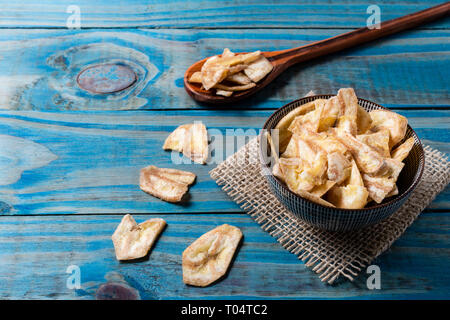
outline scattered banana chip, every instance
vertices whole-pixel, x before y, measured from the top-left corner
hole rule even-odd
[[[244,91],[255,87],[257,83],[273,70],[273,66],[270,61],[263,56],[260,50],[245,54],[236,54],[225,48],[222,54],[214,56],[206,60],[200,71],[193,73],[188,80],[191,83],[201,83],[204,90],[216,89],[215,94],[227,97],[231,96],[236,91]]]
[[[140,172],[140,187],[143,191],[168,202],[180,202],[185,194],[188,190],[188,186],[192,184],[195,181],[196,175],[190,172],[178,170],[176,169],[160,168],[153,166],[144,167]]]
[[[400,173],[404,166],[403,160],[407,157],[414,144],[414,138],[407,139],[394,150],[391,148],[403,141],[407,126],[406,118],[393,112],[382,110],[368,112],[358,104],[358,98],[352,88],[344,88],[339,90],[337,95],[328,99],[317,99],[291,111],[279,121],[275,128],[279,130],[279,147],[271,145],[272,150],[279,150],[281,157],[275,156],[275,164],[272,170],[273,174],[293,192],[307,199],[326,206],[334,206],[339,208],[356,209],[364,208],[370,201],[381,202],[387,197],[393,196],[399,193],[396,183]]]
[[[127,214],[123,218],[112,236],[112,240],[114,245],[116,257],[119,260],[129,260],[141,258],[147,255],[157,238],[167,224],[163,219],[155,218],[150,219],[138,225],[131,215]]]
[[[209,285],[223,276],[227,271],[238,245],[242,238],[242,233],[239,228],[226,224],[224,224],[204,234],[183,251],[182,258],[183,282],[190,285],[204,287]]]
[[[185,142],[187,136],[188,137],[189,132],[192,125],[190,124],[185,124],[187,125],[182,125],[177,128],[167,137],[163,146],[164,151],[165,150],[174,150],[182,153]]]
[[[205,164],[208,157],[208,139],[206,127],[200,122],[192,124],[181,125],[168,136],[163,146],[163,150],[174,150],[182,153],[193,160],[193,161],[201,164]]]
[[[201,123],[194,123],[190,128],[187,139],[184,141],[186,142],[183,147],[183,154],[190,158],[195,162],[202,164],[205,164],[208,157],[208,140],[206,127]]]

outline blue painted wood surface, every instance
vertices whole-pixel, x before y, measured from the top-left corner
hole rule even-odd
[[[0,150],[0,158],[6,159],[0,172],[0,181],[7,181],[0,186],[0,200],[10,209],[2,211],[6,214],[22,215],[37,214],[84,214],[129,212],[140,213],[177,212],[240,212],[239,207],[227,197],[209,176],[208,172],[227,157],[235,152],[250,139],[258,134],[265,120],[273,111],[193,111],[104,112],[79,112],[51,113],[18,111],[14,112],[0,111],[0,131],[4,144],[13,136],[26,140],[13,150],[14,140],[9,149]],[[191,199],[184,205],[167,203],[147,195],[138,188],[139,169],[152,164],[161,167],[173,167],[194,172],[199,176],[195,184],[190,189]],[[177,160],[191,162],[174,152],[163,151],[162,146],[167,136],[179,125],[200,120],[207,126],[214,150],[210,163],[206,166],[190,163],[178,165]],[[450,111],[444,110],[431,112],[419,110],[401,110],[400,113],[408,117],[410,125],[414,128],[423,142],[450,154],[450,130]],[[20,151],[24,144],[37,144],[42,150],[23,155]],[[433,202],[432,208],[447,208],[445,199]],[[49,159],[49,163],[37,164],[28,169],[28,163],[34,164],[39,159]],[[15,179],[9,178],[12,174]]]
[[[381,0],[375,2],[357,1],[342,1],[314,0],[298,1],[280,0],[274,1],[260,0],[230,1],[204,0],[194,1],[172,0],[167,1],[153,0],[148,1],[136,0],[95,1],[85,0],[61,0],[56,2],[51,0],[40,1],[34,0],[29,0],[23,3],[0,0],[0,27],[9,28],[13,27],[32,28],[65,28],[67,19],[71,14],[66,12],[69,5],[79,5],[81,14],[82,28],[119,28],[140,27],[163,28],[356,28],[364,26],[369,16],[366,12],[369,5],[376,4],[380,7],[382,20],[387,20],[428,8],[440,4],[442,0],[409,1],[405,0],[401,1]],[[426,28],[448,28],[449,20],[437,22],[424,27]]]
[[[331,286],[324,283],[294,255],[286,251],[267,233],[263,232],[251,218],[243,214],[151,215],[165,219],[168,225],[148,257],[142,261],[133,263],[123,263],[116,261],[110,237],[122,216],[92,216],[2,217],[0,228],[0,275],[0,298],[83,299],[95,299],[98,288],[105,283],[124,283],[139,291],[141,299],[296,299],[319,298],[372,299],[434,299],[448,298],[449,274],[444,269],[450,253],[448,231],[450,227],[450,213],[434,212],[430,211],[423,214],[393,247],[373,262],[381,268],[381,290],[368,290],[366,284],[368,275],[364,272],[353,282],[342,280]],[[229,223],[242,229],[244,239],[228,276],[213,286],[201,288],[187,286],[182,283],[181,254],[188,245],[205,232],[222,223]],[[81,276],[81,290],[67,289],[66,284],[68,276],[66,270],[69,265],[79,266]],[[149,215],[136,215],[137,223],[148,219]]]
[[[235,51],[274,50],[291,48],[340,34],[343,30],[329,29],[300,29],[202,30],[192,29],[146,30],[136,29],[71,31],[65,30],[19,30],[0,31],[0,82],[0,109],[57,111],[78,110],[169,109],[212,108],[197,103],[188,96],[183,87],[184,72],[190,65],[201,58],[220,53],[225,46]],[[226,107],[236,109],[274,109],[303,96],[312,90],[318,93],[334,93],[341,87],[355,87],[359,96],[375,101],[381,101],[389,107],[402,108],[445,107],[448,103],[448,72],[450,65],[447,55],[450,50],[450,29],[416,30],[400,34],[334,55],[290,68],[265,90],[249,100]],[[120,62],[131,66],[138,73],[138,80],[134,86],[123,92],[108,96],[91,94],[78,88],[75,80],[78,73],[88,66],[113,61]]]
[[[356,1],[334,2],[315,0],[301,2],[226,1],[162,1],[79,1],[83,30],[65,30],[69,1],[29,1],[25,3],[0,0],[0,299],[95,299],[98,288],[105,284],[120,284],[145,299],[214,299],[285,298],[418,299],[449,298],[450,278],[445,271],[450,261],[450,187],[446,188],[392,247],[375,261],[382,271],[382,290],[368,290],[364,271],[353,283],[342,279],[332,286],[325,284],[294,255],[286,251],[222,192],[207,174],[215,165],[183,164],[181,168],[198,173],[198,180],[190,190],[191,198],[184,206],[165,203],[142,192],[137,185],[139,168],[151,164],[173,168],[172,154],[161,149],[164,139],[179,124],[202,120],[213,134],[227,133],[233,137],[217,148],[214,155],[234,152],[244,141],[243,136],[254,136],[274,109],[313,90],[318,93],[334,93],[339,87],[354,86],[359,96],[378,102],[406,116],[424,143],[450,154],[450,101],[448,76],[450,43],[449,18],[354,49],[290,69],[264,92],[247,102],[219,108],[197,104],[184,93],[181,79],[186,68],[201,57],[217,54],[225,46],[237,51],[285,49],[329,37],[365,25],[367,3]],[[181,252],[200,235],[223,222],[241,227],[245,238],[229,274],[225,279],[208,288],[187,287],[181,281]],[[139,223],[154,216],[165,218],[168,226],[147,259],[137,263],[116,262],[110,237],[124,213],[132,213]],[[76,74],[90,64],[112,62],[128,63],[139,77],[136,85],[114,96],[98,96],[81,91],[75,84]],[[382,10],[382,21],[435,5],[441,1],[384,1],[377,1]],[[67,289],[68,265],[80,266],[82,289]]]

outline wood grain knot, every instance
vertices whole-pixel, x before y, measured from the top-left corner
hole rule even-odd
[[[79,73],[77,77],[77,82],[80,87],[81,88],[92,93],[101,94],[106,94],[118,92],[131,87],[137,80],[137,75],[130,67],[120,64],[112,64],[99,64],[86,68]]]

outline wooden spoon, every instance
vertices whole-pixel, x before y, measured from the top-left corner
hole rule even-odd
[[[193,73],[200,70],[207,58],[193,64],[186,72],[184,78],[184,85],[188,94],[196,100],[200,102],[216,104],[234,102],[251,96],[269,84],[279,75],[290,66],[345,49],[389,35],[424,24],[442,17],[448,16],[450,9],[450,1],[436,6],[398,18],[381,23],[379,29],[370,29],[366,27],[362,28],[330,38],[312,43],[301,47],[279,51],[265,52],[262,53],[274,66],[273,70],[264,79],[257,83],[255,87],[245,91],[238,91],[233,93],[231,97],[218,96],[214,94],[213,90],[208,91],[201,88],[201,84],[193,83],[189,83],[188,80]]]

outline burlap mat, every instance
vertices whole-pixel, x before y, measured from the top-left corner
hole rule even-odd
[[[422,211],[450,181],[450,170],[449,163],[445,155],[425,145],[425,167],[421,181],[416,189],[400,210],[389,218],[377,224],[358,231],[342,233],[324,231],[301,221],[288,211],[284,207],[271,192],[265,178],[261,175],[258,153],[258,137],[254,139],[211,171],[210,175],[234,201],[238,203],[260,225],[262,229],[268,232],[280,242],[284,248],[298,256],[309,267],[318,274],[321,280],[332,284],[340,275],[352,280],[379,255],[390,247],[395,240],[399,238],[418,216]]]

